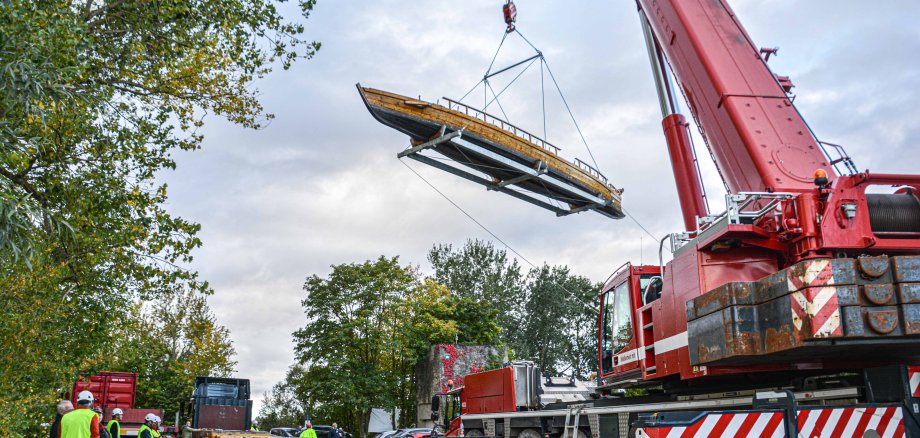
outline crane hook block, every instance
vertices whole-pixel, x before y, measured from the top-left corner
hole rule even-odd
[[[508,0],[503,6],[503,14],[505,23],[507,24],[506,33],[512,33],[515,29],[514,22],[515,24],[517,12],[515,4],[510,0]]]

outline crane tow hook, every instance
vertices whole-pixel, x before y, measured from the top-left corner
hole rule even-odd
[[[503,6],[503,14],[505,23],[507,24],[506,33],[512,33],[515,29],[515,25],[516,17],[517,13],[515,4],[510,0],[508,0]]]

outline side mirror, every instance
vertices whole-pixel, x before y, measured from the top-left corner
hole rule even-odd
[[[440,404],[440,398],[437,394],[431,398],[431,419],[433,422],[437,422],[439,418]]]

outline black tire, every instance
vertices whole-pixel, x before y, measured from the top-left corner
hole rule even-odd
[[[521,430],[517,436],[519,438],[543,438],[540,433],[540,432],[534,429],[533,429],[527,428],[529,429],[525,429]]]

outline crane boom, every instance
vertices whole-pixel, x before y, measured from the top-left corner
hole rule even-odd
[[[771,71],[729,6],[724,0],[698,0],[676,1],[638,0],[639,7],[647,18],[659,48],[664,52],[705,138],[728,190],[733,193],[748,192],[800,192],[813,191],[812,174],[822,168],[832,180],[835,174],[817,140],[793,105],[786,91]]]

